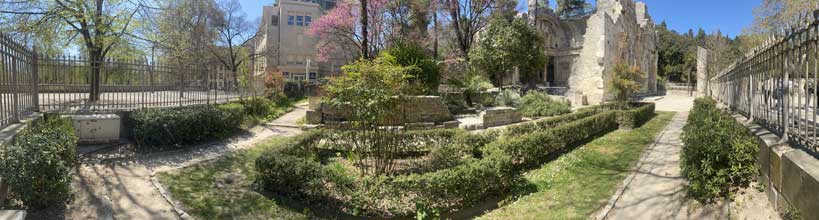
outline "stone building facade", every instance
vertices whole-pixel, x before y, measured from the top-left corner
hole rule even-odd
[[[576,105],[601,103],[612,97],[607,87],[610,72],[616,64],[623,63],[639,67],[645,74],[643,82],[643,93],[656,93],[656,84],[658,56],[657,51],[658,38],[653,21],[649,15],[646,4],[632,0],[597,0],[595,10],[581,16],[571,17],[561,17],[547,5],[538,7],[537,0],[529,0],[528,20],[544,35],[546,54],[550,59],[541,78],[544,84],[550,87],[566,87],[565,95]]]
[[[264,58],[255,62],[253,67],[255,75],[261,75],[273,71],[282,73],[286,79],[300,81],[313,81],[329,75],[339,74],[341,65],[346,61],[342,59],[332,59],[325,62],[317,62],[316,56],[317,38],[308,34],[310,24],[316,21],[325,13],[335,7],[337,0],[280,0],[271,5],[262,7],[263,13],[259,29],[259,34],[251,41],[249,46],[259,54],[264,54]]]

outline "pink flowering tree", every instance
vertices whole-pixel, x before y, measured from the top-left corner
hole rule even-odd
[[[317,61],[326,61],[332,58],[337,58],[342,57],[351,60],[350,58],[358,57],[363,49],[365,37],[362,33],[361,18],[361,5],[359,0],[341,0],[333,9],[316,21],[312,23],[308,32],[309,34],[319,38],[317,53]],[[367,26],[368,32],[366,38],[367,43],[366,48],[369,54],[376,54],[387,45],[386,38],[390,33],[390,29],[386,21],[388,18],[386,11],[387,0],[367,0]]]

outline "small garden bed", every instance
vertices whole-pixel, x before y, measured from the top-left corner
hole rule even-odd
[[[273,144],[233,155],[212,164],[197,166],[178,172],[160,174],[160,179],[181,202],[196,216],[220,219],[232,217],[267,218],[285,213],[289,215],[306,210],[318,211],[323,215],[389,218],[454,212],[473,208],[492,198],[501,198],[511,193],[525,171],[536,167],[575,147],[618,128],[626,115],[653,115],[653,105],[647,104],[626,111],[612,110],[607,105],[585,109],[573,114],[513,126],[509,129],[472,134],[457,130],[441,130],[401,132],[401,138],[380,140],[395,133],[371,134],[368,138],[358,132],[323,130],[312,131],[292,138],[278,140]],[[366,150],[350,151],[354,139],[379,140],[374,142],[399,140],[404,143],[391,162],[378,163],[383,152]],[[229,196],[237,201],[258,202],[264,194],[273,199],[261,204],[267,207],[259,211],[241,210],[247,205],[233,205],[218,190],[207,192],[214,188],[230,188],[234,193]],[[637,126],[651,118],[631,117]],[[214,207],[239,207],[235,211],[220,209],[219,213],[214,213]],[[240,172],[238,181],[225,181],[226,176],[235,175]],[[393,164],[379,173],[375,167],[385,168],[384,164]],[[276,204],[283,201],[289,201],[284,208]],[[233,186],[226,186],[225,182],[233,182]],[[308,204],[323,204],[320,206],[305,206]],[[298,211],[281,211],[294,208]]]

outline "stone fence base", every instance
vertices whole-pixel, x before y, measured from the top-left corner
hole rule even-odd
[[[792,210],[798,210],[804,219],[819,219],[819,160],[810,155],[802,150],[797,149],[787,144],[782,144],[779,137],[768,130],[756,124],[747,123],[748,119],[742,115],[734,114],[735,119],[746,125],[751,132],[757,136],[760,148],[757,161],[760,168],[759,182],[766,187],[766,192],[769,200],[779,212],[783,213]]]

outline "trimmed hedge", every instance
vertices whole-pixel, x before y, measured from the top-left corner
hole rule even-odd
[[[731,194],[741,187],[747,187],[756,175],[758,170],[756,159],[759,148],[756,137],[752,135],[746,127],[738,122],[728,113],[716,108],[716,102],[708,97],[695,100],[695,104],[689,115],[687,124],[683,129],[682,139],[685,145],[682,152],[681,161],[682,174],[689,180],[689,193],[699,200],[710,201]]]
[[[649,120],[654,117],[655,111],[655,103],[633,103],[633,109],[627,110],[621,110],[618,114],[618,121],[621,129],[631,129],[639,127],[643,124]]]
[[[23,130],[18,133],[11,144],[5,147],[5,151],[0,151],[0,174],[11,190],[13,197],[19,199],[25,206],[35,209],[47,208],[48,206],[67,202],[71,194],[72,168],[77,163],[76,146],[78,139],[71,120],[57,115],[46,115],[29,123]]]
[[[169,109],[143,109],[133,112],[130,116],[131,124],[133,127],[132,134],[137,143],[143,146],[179,146],[197,143],[208,140],[225,137],[241,125],[242,120],[235,120],[240,116],[222,111],[212,106],[206,105]]]
[[[517,128],[512,131],[507,130],[505,135],[489,130],[484,134],[473,134],[451,130],[439,130],[427,131],[429,135],[448,138],[442,139],[443,143],[435,143],[436,149],[451,147],[461,150],[461,154],[473,156],[445,169],[439,169],[430,172],[391,176],[364,176],[355,181],[344,177],[321,163],[324,154],[317,143],[326,143],[327,131],[311,131],[293,138],[282,149],[267,152],[255,162],[258,173],[256,180],[261,189],[301,200],[308,203],[322,203],[342,210],[347,213],[360,216],[378,216],[382,217],[409,216],[423,210],[455,211],[476,205],[488,198],[501,195],[508,192],[515,181],[524,171],[543,163],[565,151],[618,128],[622,112],[609,110],[611,106],[601,106],[582,110],[577,113],[536,122]],[[644,106],[628,116],[640,124],[646,111],[654,106]],[[427,137],[423,135],[409,135],[409,137]],[[423,142],[413,138],[411,142]]]
[[[511,136],[517,136],[534,132],[540,130],[552,128],[560,124],[592,116],[612,109],[612,105],[601,105],[581,109],[574,113],[528,122],[510,126],[505,129],[504,135]]]

